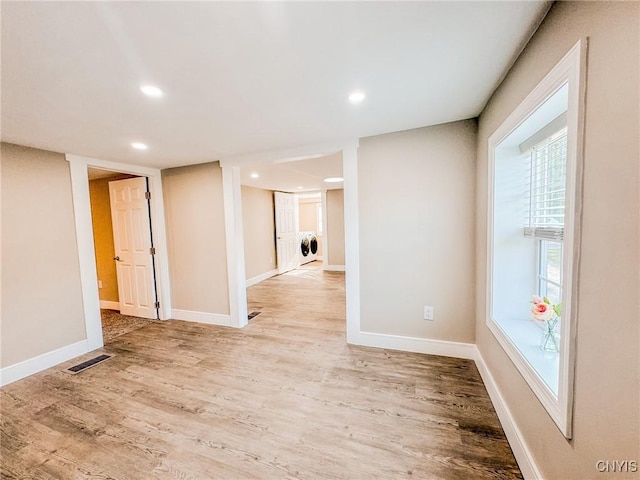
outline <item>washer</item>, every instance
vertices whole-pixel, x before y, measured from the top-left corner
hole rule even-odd
[[[308,231],[306,232],[300,232],[300,250],[299,248],[300,266],[305,264],[316,260],[318,247],[316,233]]]

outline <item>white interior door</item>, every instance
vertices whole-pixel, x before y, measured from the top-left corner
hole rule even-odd
[[[297,196],[293,194],[274,192],[275,214],[276,242],[278,273],[281,274],[299,267],[299,257],[298,252],[299,246],[298,217],[298,205]]]
[[[150,219],[148,200],[146,196],[147,188],[146,178],[142,177],[109,182],[110,199],[115,251],[115,256],[120,307],[121,314],[147,318],[157,318],[156,299],[153,265]]]

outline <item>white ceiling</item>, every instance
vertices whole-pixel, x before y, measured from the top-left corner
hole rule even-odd
[[[343,182],[333,183],[325,183],[324,179],[330,177],[342,177],[342,153],[333,154],[311,159],[274,163],[251,164],[241,167],[241,184],[254,187],[277,191],[297,193],[339,188],[343,188]],[[258,174],[258,178],[251,178],[252,173]]]
[[[549,2],[214,2],[2,2],[2,140],[62,152],[162,168],[360,137],[453,121],[477,116],[548,9]],[[156,84],[167,93],[160,99],[149,99],[138,91],[142,83]],[[368,95],[361,105],[348,104],[347,95],[356,88]],[[130,142],[146,142],[150,148],[142,153],[131,149]]]

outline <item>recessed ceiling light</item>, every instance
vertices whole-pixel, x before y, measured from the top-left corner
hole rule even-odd
[[[352,104],[356,104],[361,102],[363,101],[365,97],[365,93],[361,91],[354,91],[348,96],[349,100]]]
[[[133,142],[131,145],[134,149],[142,151],[148,149],[148,147],[146,144],[139,142]]]
[[[155,86],[151,85],[140,85],[140,90],[146,95],[150,97],[158,98],[163,96],[164,92],[159,88]]]
[[[259,178],[259,174],[255,172],[254,172],[250,174],[251,178],[255,179]]]
[[[325,184],[326,183],[338,183],[344,181],[344,178],[342,177],[328,177],[324,179]]]

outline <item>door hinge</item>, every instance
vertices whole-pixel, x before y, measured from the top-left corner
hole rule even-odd
[[[155,247],[151,247],[150,249],[150,253],[151,255],[155,255],[156,254],[156,250]]]
[[[145,191],[145,199],[149,200],[151,197],[151,193],[147,191],[146,193]]]
[[[158,301],[156,301],[154,305],[156,309],[159,309],[160,307],[160,302]]]

